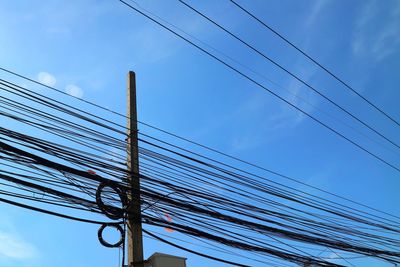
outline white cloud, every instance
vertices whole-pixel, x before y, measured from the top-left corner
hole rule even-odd
[[[313,5],[308,17],[307,18],[305,22],[305,26],[308,27],[310,27],[315,21],[321,13],[321,11],[331,2],[327,0],[317,0],[314,5]]]
[[[373,60],[380,61],[394,53],[398,50],[400,43],[400,28],[397,26],[400,25],[400,6],[399,2],[395,2],[395,4],[391,6],[380,7],[377,1],[371,0],[364,7],[361,11],[359,16],[355,23],[355,28],[353,36],[352,45],[353,54],[360,57],[367,56],[372,56]]]
[[[82,89],[75,85],[68,85],[67,87],[66,85],[66,90],[64,91],[70,95],[78,98],[82,98],[84,93]]]
[[[4,257],[18,260],[22,260],[31,259],[37,257],[38,253],[35,247],[16,235],[11,234],[7,232],[0,231],[0,257]]]
[[[50,73],[44,72],[40,72],[38,75],[38,81],[43,84],[53,87],[56,83],[56,78],[52,75]]]
[[[270,108],[272,104],[268,98],[259,97],[259,94],[254,94],[238,108],[235,114],[235,120],[242,119],[245,126],[247,121],[255,120],[254,114],[269,114],[256,119],[259,126],[256,130],[251,127],[239,136],[233,136],[231,146],[234,151],[250,149],[264,144],[273,140],[286,138],[286,135],[290,133],[305,120],[307,116],[286,103],[279,101],[279,107]],[[274,91],[285,99],[305,112],[312,115],[316,108],[320,109],[318,97],[308,88],[296,80],[293,79],[284,84],[274,83],[276,85]],[[300,63],[295,61],[294,68],[299,68],[300,76],[306,81],[310,81],[316,73],[316,68],[308,68]]]
[[[372,51],[376,57],[378,61],[383,59],[392,54],[398,49],[398,45],[400,44],[400,31],[398,25],[400,24],[400,20],[396,20],[396,22],[392,21],[386,25],[386,26],[380,33],[377,38],[372,47]]]
[[[286,100],[302,110],[308,114],[312,114],[315,110],[319,103],[319,101],[314,92],[298,81],[293,79],[291,79],[286,85],[281,88],[283,93],[282,95]],[[269,120],[275,124],[274,130],[282,130],[282,128],[290,129],[294,128],[304,121],[307,116],[286,103],[282,103],[281,108],[278,112],[271,115]],[[308,68],[304,66],[301,63],[297,62],[294,64],[295,68],[299,69],[300,75],[297,76],[301,77],[305,81],[309,83],[311,79],[316,72],[316,68]]]
[[[361,9],[360,14],[356,20],[355,23],[355,32],[353,38],[352,45],[353,53],[356,54],[361,54],[365,52],[366,48],[367,40],[365,40],[366,38],[366,30],[368,26],[368,25],[374,18],[377,14],[377,3],[373,0],[368,2],[367,2],[365,6]]]
[[[179,46],[176,45],[177,41],[168,37],[168,35],[162,34],[158,31],[153,28],[144,27],[141,29],[136,30],[132,40],[135,44],[135,48],[133,52],[136,59],[142,62],[153,63],[160,61],[167,58],[173,54]]]
[[[169,33],[164,31],[160,31],[152,26],[145,27],[141,26],[134,30],[130,40],[134,45],[135,49],[129,51],[134,57],[137,60],[148,63],[155,63],[166,59],[176,53],[184,42],[176,38]],[[173,16],[174,23],[168,22],[173,18],[169,17],[162,18],[157,14],[162,11],[164,4],[158,5],[157,8],[149,2],[144,1],[141,5],[134,3],[138,8],[145,13],[151,12],[151,15],[168,27],[176,31],[180,34],[190,39],[194,36],[197,36],[199,43],[209,37],[210,32],[205,25],[201,17],[194,17],[185,12],[175,12]],[[184,6],[182,10],[186,10]]]

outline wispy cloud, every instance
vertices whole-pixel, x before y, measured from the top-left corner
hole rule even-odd
[[[283,98],[306,113],[310,114],[313,112],[319,101],[314,92],[298,81],[292,78],[280,88],[281,90],[280,94]],[[273,122],[275,130],[292,129],[302,123],[307,116],[293,107],[283,102],[279,109],[269,117],[270,122]],[[313,67],[308,67],[300,61],[298,61],[293,64],[293,69],[299,70],[297,76],[301,77],[305,82],[310,82],[317,70]]]
[[[38,251],[34,246],[23,239],[17,234],[3,231],[0,230],[0,257],[5,258],[16,260],[29,260],[38,256]]]
[[[246,150],[258,146],[264,142],[258,138],[259,136],[252,134],[246,134],[248,135],[243,135],[233,138],[232,143],[230,146],[231,150],[236,151]]]
[[[355,28],[353,36],[352,45],[353,54],[358,57],[371,56],[374,60],[381,61],[397,51],[398,51],[400,42],[400,21],[400,2],[394,0],[392,5],[379,5],[379,2],[375,0],[370,0],[361,10],[359,16],[355,22]]]
[[[135,50],[130,52],[135,54],[135,58],[143,62],[154,63],[165,59],[176,53],[184,42],[175,37],[166,31],[160,31],[159,29],[152,26],[146,27],[141,26],[140,28],[136,28],[132,36],[132,42],[135,46]],[[210,34],[206,29],[204,21],[199,17],[188,15],[180,10],[180,9],[172,11],[174,23],[171,23],[171,18],[164,15],[158,15],[163,6],[164,5],[157,5],[157,8],[149,2],[148,4],[144,2],[142,6],[135,2],[135,6],[143,12],[154,18],[158,21],[182,35],[183,35],[190,39],[191,39],[195,36],[203,35],[199,39],[203,39]]]
[[[309,27],[314,23],[321,13],[322,10],[325,9],[328,4],[330,4],[331,1],[327,0],[316,0],[314,4],[311,9],[309,14],[305,21],[305,27]]]
[[[302,84],[295,80],[291,80],[286,88],[288,92],[286,99],[295,106],[307,113],[310,114],[313,112],[313,107],[317,105],[318,101],[313,92]],[[281,111],[278,117],[273,119],[279,119],[281,122],[283,117],[285,119],[284,124],[277,126],[280,128],[285,127],[289,127],[293,128],[300,124],[307,116],[299,111],[290,106],[285,104],[281,106]],[[310,80],[310,78],[314,75],[315,71],[310,71],[303,75],[299,75],[306,81]]]
[[[259,94],[256,94],[250,98],[239,107],[235,115],[235,120],[244,117],[243,125],[245,125],[247,120],[252,122],[250,123],[260,125],[255,129],[249,126],[249,129],[253,129],[233,138],[231,147],[235,150],[241,150],[250,149],[275,140],[285,138],[290,132],[301,124],[307,116],[286,103],[279,101],[280,105],[276,108],[271,108],[271,100],[267,97],[260,97]],[[286,84],[282,83],[275,91],[290,103],[311,115],[319,103],[318,97],[310,90],[294,79],[290,79]],[[316,72],[316,68],[308,68],[299,62],[294,63],[294,69],[299,69],[300,75],[305,81],[310,81]],[[269,114],[266,116],[262,116],[255,118],[254,114]]]
[[[75,85],[70,84],[72,85],[67,85],[65,91],[70,95],[78,98],[82,98],[84,94],[83,90],[79,87]]]
[[[307,116],[285,103],[281,102],[282,103],[278,109],[268,110],[269,115],[264,117],[262,122],[258,122],[258,125],[266,125],[269,127],[258,127],[256,131],[240,137],[234,138],[232,146],[237,150],[246,149],[257,146],[276,138],[285,138],[285,133],[289,132],[301,124]],[[271,87],[275,87],[275,91],[295,106],[308,113],[314,112],[314,107],[318,106],[319,101],[313,92],[294,79],[286,79],[287,82],[282,82],[278,86],[274,81]],[[309,14],[305,17],[305,21],[303,27],[303,31],[310,31],[314,27],[314,23],[326,8],[331,4],[331,0],[316,0],[311,7]],[[247,113],[251,114],[258,113],[265,113],[266,105],[271,104],[263,101],[259,97],[255,97],[239,108],[240,113]],[[299,60],[292,63],[290,69],[295,70],[299,77],[306,81],[310,81],[316,72],[315,68],[305,64]],[[311,38],[309,33],[306,37],[304,43],[308,43]],[[268,141],[265,137],[269,136]]]
[[[140,61],[150,63],[154,63],[167,58],[174,53],[177,47],[176,44],[174,47],[175,40],[168,37],[163,38],[166,35],[160,35],[158,29],[147,27],[135,31],[133,42],[135,43],[136,50],[132,52],[135,54],[135,58]],[[162,38],[162,40],[159,39]]]
[[[56,78],[51,74],[47,72],[40,72],[37,77],[37,80],[41,83],[52,87],[55,86],[56,82]]]

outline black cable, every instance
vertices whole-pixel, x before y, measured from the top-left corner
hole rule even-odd
[[[141,204],[150,207],[145,212],[150,215],[152,220],[167,212],[194,229],[205,231],[235,240],[253,246],[257,246],[257,250],[266,252],[265,247],[271,246],[264,237],[270,237],[271,226],[273,222],[280,234],[284,233],[283,238],[296,237],[299,242],[326,244],[336,249],[343,249],[384,259],[396,259],[397,255],[384,248],[391,247],[396,250],[400,242],[388,235],[379,235],[375,234],[379,227],[396,231],[395,226],[372,220],[336,206],[314,200],[308,201],[310,196],[303,196],[293,191],[276,187],[242,173],[240,169],[234,170],[225,164],[178,147],[163,147],[159,145],[154,146],[146,140],[140,140],[143,146],[139,147],[140,159],[156,164],[157,169],[144,165],[145,174],[150,171],[158,171],[149,177],[141,176],[143,180],[141,191],[143,196]],[[64,145],[60,145],[9,130],[0,127],[0,151],[2,160],[30,168],[37,166],[55,173],[61,170],[66,182],[72,179],[95,190],[99,182],[115,179],[115,184],[123,186],[124,190],[129,190],[126,181],[126,170],[105,159],[78,149],[72,149]],[[60,123],[50,126],[45,121],[40,125],[45,129],[63,133],[63,139],[68,133],[79,139],[93,144],[114,145],[120,143],[119,149],[123,152],[125,141],[113,138],[104,143],[101,132],[86,131],[82,128],[72,128],[67,130],[68,124],[56,117],[52,120]],[[299,216],[300,209],[289,209],[289,206],[275,201],[279,198],[296,202],[294,206],[308,205],[319,212],[331,214],[330,218],[306,211]],[[285,243],[280,238],[275,249],[280,253],[289,251],[284,245],[289,245],[291,253],[290,260],[298,260],[308,252],[298,253],[297,248],[290,243]],[[230,193],[223,197],[206,191],[209,185],[216,185]],[[36,110],[24,108],[24,113],[33,115],[31,119],[24,122],[29,123],[42,113]],[[91,174],[78,168],[89,169],[110,174],[110,179],[100,175]],[[104,204],[113,203],[114,199],[109,192],[105,192]],[[356,227],[370,224],[372,229],[363,232]],[[161,169],[179,171],[183,176],[172,176],[171,172],[165,172]],[[67,161],[67,165],[48,159]],[[70,115],[86,120],[78,114],[70,114],[65,112]],[[29,179],[29,175],[19,175],[19,177]],[[266,207],[270,205],[277,207],[272,210]],[[256,248],[241,246],[251,250]],[[179,192],[176,194],[168,194],[173,191]],[[16,103],[7,102],[14,107]],[[92,124],[97,121],[86,121]],[[258,194],[255,189],[263,193]],[[18,121],[22,119],[15,116]],[[245,196],[246,190],[249,197]],[[240,244],[230,243],[235,246]]]
[[[91,220],[80,218],[75,217],[50,211],[35,207],[16,202],[1,198],[0,197],[0,202],[3,202],[12,205],[27,209],[54,216],[68,219],[82,222],[96,224],[102,225],[104,224],[108,224],[107,222],[103,222]]]
[[[363,125],[390,143],[400,149],[400,145],[390,139],[359,118],[337,103],[310,84],[299,77],[265,54],[253,46],[222,26],[212,19],[196,9],[182,0],[177,0],[181,3],[190,9],[216,26],[220,29],[227,33],[234,38],[259,55],[273,64],[307,87],[327,101],[332,104]]]
[[[223,152],[217,150],[210,147],[188,139],[167,131],[160,128],[138,120],[138,123],[145,126],[176,138],[197,146],[226,157],[233,159],[237,161],[245,164],[281,177],[282,178],[286,179],[319,191],[352,203],[387,215],[395,218],[400,219],[400,217],[394,215],[377,209],[361,203],[325,190],[308,184],[303,182],[302,181],[282,174],[260,166],[250,162],[241,159]],[[36,81],[25,76],[17,73],[13,71],[0,67],[0,71],[1,70],[10,74],[45,87],[88,104],[93,106],[124,118],[130,118],[125,115],[101,106],[92,102],[79,98],[73,96],[68,94],[63,91],[58,89]],[[125,126],[120,125],[110,122],[112,123],[126,130]],[[82,111],[84,113],[90,115],[94,115],[88,112]]]
[[[13,150],[15,151],[19,153],[21,152],[17,150]],[[28,154],[27,154],[26,155],[31,157],[32,159],[32,156]],[[46,165],[50,167],[52,165],[47,164]],[[150,196],[154,197],[155,197],[154,193],[153,195]],[[5,147],[9,149],[7,150],[11,150],[7,147]],[[191,159],[189,160],[193,160],[195,159]],[[147,196],[149,196],[148,193],[147,194]],[[190,159],[188,158],[187,158],[188,160]],[[146,197],[146,194],[144,194],[145,195]],[[24,139],[26,139],[25,137]],[[180,205],[182,205],[181,203]],[[28,139],[29,141],[29,138]],[[198,163],[198,160],[197,161]],[[165,196],[164,197],[165,199]]]
[[[282,101],[296,109],[298,111],[310,118],[319,124],[352,144],[376,159],[380,161],[400,173],[400,168],[390,163],[381,157],[375,154],[354,141],[344,135],[333,128],[312,115],[285,99],[268,88],[247,75],[206,50],[191,41],[178,33],[174,31],[158,21],[134,7],[128,3],[122,0],[117,0],[122,3],[131,9],[144,16],[168,31],[179,37],[195,47],[235,72],[271,94]]]
[[[284,265],[278,265],[274,263],[277,263],[268,258],[269,261],[261,260],[242,255],[243,254],[236,253],[227,249],[224,249],[217,246],[216,245],[196,237],[185,235],[186,237],[190,237],[198,241],[206,244],[210,246],[208,246],[202,245],[175,237],[170,236],[163,234],[159,232],[151,231],[156,235],[175,240],[188,244],[200,247],[214,251],[217,251],[222,253],[239,257],[243,258],[270,266],[276,267],[280,267]],[[252,253],[252,254],[261,258],[265,258],[265,256],[262,256],[257,254],[253,252],[249,252]],[[149,236],[149,238],[156,240],[158,239],[156,239]],[[287,264],[283,266],[287,267]]]
[[[364,96],[362,94],[340,78],[326,67],[320,63],[314,58],[308,54],[303,50],[290,41],[276,30],[274,29],[265,22],[260,19],[234,0],[230,0],[232,3],[247,14],[273,33],[307,58],[343,85],[352,92],[362,99],[371,106],[390,120],[399,126],[400,126],[400,123],[386,112]]]
[[[176,244],[166,240],[156,235],[155,235],[148,231],[144,229],[142,229],[143,232],[156,239],[162,242],[170,245],[180,249],[191,253],[203,257],[217,261],[235,266],[246,267],[251,267],[248,265],[246,265],[233,262],[219,258],[204,254],[187,248]]]
[[[243,172],[244,174],[254,176],[265,181],[271,182],[272,183],[283,187],[289,189],[294,189],[281,183],[275,181],[271,179],[268,179],[247,171],[243,170],[240,169],[234,166],[226,164],[220,161],[215,160],[209,157],[206,157],[197,153],[188,150],[177,146],[154,137],[148,135],[143,133],[138,133],[141,135],[151,139],[160,143],[164,145],[167,145],[175,149],[179,149],[179,150],[201,158],[204,160],[206,160],[222,165],[223,167],[227,167],[232,169],[236,171]],[[156,147],[161,148],[160,146],[148,141],[139,138],[140,141],[145,142],[145,143]],[[180,155],[180,153],[174,152],[164,147],[161,149],[177,154],[175,155]],[[300,193],[311,196],[310,194],[304,191],[296,189],[300,192]],[[359,212],[360,211],[351,207],[343,206],[357,212]],[[283,175],[276,173],[272,172],[272,173],[281,176]],[[322,200],[326,200],[317,196],[318,199]],[[327,200],[328,202],[336,204],[337,203]],[[380,219],[382,217],[376,216]],[[288,177],[286,177],[290,179],[292,178]],[[270,170],[267,171],[271,172]],[[286,178],[285,176],[282,177]]]

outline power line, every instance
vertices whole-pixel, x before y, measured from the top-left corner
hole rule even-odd
[[[322,203],[317,203],[304,196],[298,195],[249,178],[234,172],[196,158],[168,150],[161,154],[141,146],[140,150],[141,159],[157,162],[159,167],[165,165],[167,169],[178,168],[191,176],[186,175],[177,181],[170,173],[163,173],[167,176],[155,174],[151,177],[143,176],[143,188],[144,204],[153,203],[151,211],[162,208],[175,216],[179,217],[193,227],[184,229],[200,233],[195,229],[206,230],[215,234],[207,237],[222,242],[226,241],[215,235],[237,240],[233,243],[229,241],[228,245],[235,246],[248,250],[255,250],[261,253],[275,253],[277,257],[296,262],[302,262],[310,260],[309,256],[299,255],[281,247],[275,246],[274,250],[266,250],[265,246],[272,247],[268,243],[246,233],[259,234],[269,237],[271,231],[280,233],[307,242],[315,239],[309,235],[319,236],[318,240],[335,248],[342,247],[343,243],[336,243],[340,240],[346,244],[345,248],[369,254],[377,252],[385,258],[393,254],[389,251],[377,250],[373,247],[377,245],[387,246],[388,241],[395,246],[398,242],[384,236],[371,235],[373,230],[377,231],[381,227],[385,229],[393,229],[391,225],[380,225],[376,222],[361,220],[357,216]],[[104,158],[94,156],[81,151],[22,134],[9,130],[0,131],[2,152],[9,161],[26,166],[37,165],[46,167],[54,171],[62,170],[76,176],[80,179],[89,180],[95,183],[104,182],[105,177],[88,175],[87,171],[83,172],[50,161],[36,155],[11,146],[12,143],[38,153],[45,153],[49,156],[69,162],[74,161],[85,168],[103,169],[112,169],[121,180],[118,184],[125,188],[123,181],[125,171],[105,162]],[[263,195],[241,194],[245,186],[249,190],[261,190],[266,194],[292,200],[297,197],[296,202],[302,205],[307,198],[314,209],[326,212],[333,212],[339,217],[343,217],[346,221],[374,226],[370,233],[362,233],[350,224],[344,229],[342,224],[329,220],[321,221],[321,217],[311,213],[305,213],[308,217],[298,215],[291,212],[279,213],[264,206],[271,203]],[[210,182],[216,184],[231,192],[226,197],[213,194],[207,191],[207,186]],[[255,224],[255,220],[271,224],[270,216],[277,218],[275,224],[286,230],[267,227],[263,224]],[[86,136],[97,135],[97,132],[85,131],[82,127],[73,130],[83,133],[75,136],[86,140]],[[17,179],[10,179],[13,183],[32,186]],[[50,105],[39,98],[33,98],[43,105]],[[80,119],[93,124],[98,123],[79,116]],[[101,139],[87,139],[94,143],[102,143]],[[175,195],[169,194],[170,189],[180,193]],[[111,139],[110,143],[120,143],[118,139]],[[50,194],[58,192],[44,189]],[[150,217],[151,221],[156,218],[153,213]],[[310,220],[311,216],[321,223]],[[280,205],[281,209],[287,209],[287,206]],[[237,234],[236,230],[245,232]],[[67,115],[69,110],[63,110]],[[165,155],[173,153],[172,157]],[[141,142],[145,146],[149,143]],[[22,178],[30,177],[18,175]],[[120,150],[124,149],[121,145]]]
[[[221,25],[193,7],[182,0],[177,0],[184,5],[222,30],[256,53],[261,56],[292,77],[304,85],[336,107],[372,131],[376,134],[396,147],[400,149],[400,145],[393,141],[365,122],[337,103],[307,82],[305,81],[295,74],[264,53],[230,31]]]
[[[43,209],[32,206],[27,205],[23,204],[13,201],[8,200],[3,198],[0,198],[0,202],[3,202],[11,205],[16,206],[46,214],[52,215],[54,216],[68,219],[82,222],[96,224],[107,224],[107,222],[103,222],[85,219],[71,216]]]
[[[300,112],[313,120],[319,124],[352,144],[376,159],[380,161],[400,173],[400,168],[389,162],[365,148],[356,142],[347,137],[333,128],[307,112],[282,97],[265,86],[255,80],[249,76],[206,50],[173,30],[163,24],[135,7],[126,2],[122,0],[118,0],[118,1],[157,24],[168,31],[187,42],[209,56],[235,72],[264,90],[268,92],[280,100],[291,106]]]
[[[143,232],[156,239],[162,242],[178,248],[185,251],[201,256],[207,258],[224,263],[225,263],[236,266],[245,267],[249,267],[251,266],[237,263],[220,258],[218,258],[208,255],[201,253],[173,243],[154,234],[144,229],[143,228]]]
[[[256,75],[268,81],[276,86],[281,89],[284,90],[294,97],[298,99],[312,108],[317,111],[327,116],[336,121],[360,135],[369,140],[391,152],[398,155],[400,153],[394,150],[379,142],[369,136],[348,123],[347,123],[332,115],[306,99],[300,96],[276,82],[270,78],[259,72],[244,64],[220,50],[209,44],[203,41],[179,27],[169,22],[157,15],[139,5],[138,3],[133,0],[130,0],[138,6],[144,11],[161,21],[167,24],[183,33],[187,36],[207,47],[226,58],[246,69]]]
[[[226,157],[237,161],[260,170],[265,171],[291,181],[308,187],[330,195],[338,198],[369,209],[392,217],[400,220],[400,217],[394,215],[377,209],[359,202],[350,199],[336,194],[306,183],[300,180],[266,168],[250,162],[228,154],[189,139],[147,123],[140,121],[137,122],[140,124],[160,132],[178,139],[189,143],[212,152]],[[45,87],[49,89],[60,93],[90,105],[109,112],[118,116],[125,118],[128,116],[125,115],[84,99],[80,98],[70,95],[59,89],[47,85],[34,80],[23,75],[2,67],[0,67],[0,70]],[[107,122],[122,128],[126,130],[126,127],[115,123],[115,122],[97,116],[92,113],[83,110],[76,107],[73,107],[64,103],[55,101],[58,103],[72,108],[85,114],[90,115]],[[23,88],[24,92],[29,89]],[[41,94],[35,93],[39,95]]]
[[[25,136],[23,139],[24,140],[28,140]]]
[[[276,30],[263,21],[253,14],[247,9],[233,0],[230,0],[233,4],[243,11],[277,36],[303,55],[339,82],[352,92],[362,99],[371,106],[390,120],[399,126],[400,126],[400,123],[381,108],[376,105],[369,100],[358,91],[351,86],[336,75],[326,67],[320,63],[314,58],[308,54],[303,50],[294,44]]]

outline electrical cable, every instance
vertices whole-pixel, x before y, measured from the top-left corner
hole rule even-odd
[[[381,108],[368,99],[358,91],[351,86],[340,78],[326,67],[320,63],[313,57],[308,54],[303,50],[296,45],[270,26],[241,5],[236,1],[230,0],[234,5],[272,32],[292,47],[319,67],[344,86],[371,106],[380,113],[393,122],[399,126],[400,126],[400,123]]]

